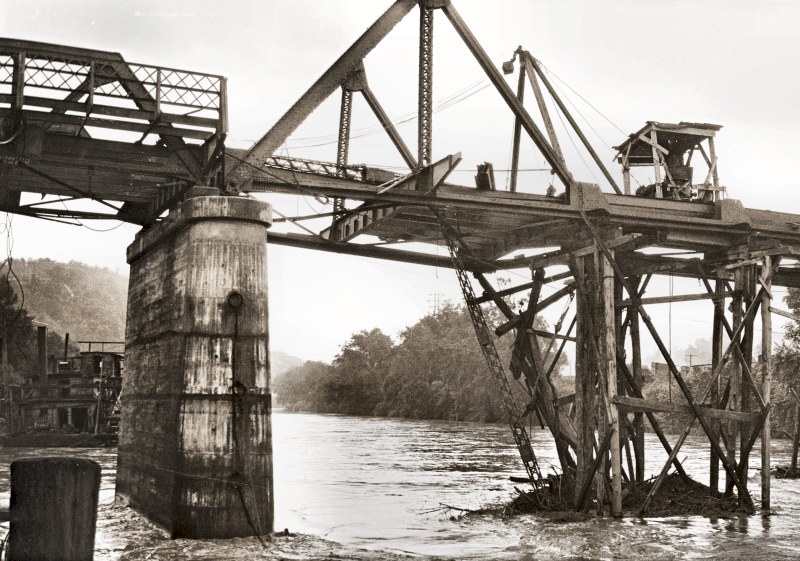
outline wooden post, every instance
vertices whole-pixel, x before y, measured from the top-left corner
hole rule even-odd
[[[762,295],[761,311],[762,331],[761,345],[762,349],[762,396],[767,408],[766,416],[761,437],[761,467],[762,509],[770,509],[771,503],[770,473],[771,461],[771,433],[769,408],[771,401],[772,350],[772,325],[769,294],[765,291]],[[771,257],[765,256],[763,262],[761,280],[764,286],[769,288],[771,284]]]
[[[751,321],[746,323],[743,335],[741,349],[744,360],[740,364],[741,375],[740,410],[747,412],[751,411],[752,392],[755,388],[751,387],[749,378],[746,371],[751,368],[753,361],[754,325],[755,316]],[[752,423],[740,423],[740,455],[739,468],[745,475],[745,480],[749,467],[749,449],[746,445],[750,439],[753,428]],[[743,302],[745,308],[749,307],[755,296],[756,272],[755,265],[748,265],[741,268],[743,275]],[[762,318],[764,312],[762,309]]]
[[[588,300],[591,294],[586,294],[587,298],[576,298],[576,307],[577,326],[576,333],[575,388],[575,401],[577,442],[576,451],[576,490],[584,487],[592,477],[591,467],[593,463],[593,449],[595,428],[594,413],[595,404],[594,393],[594,369],[592,365],[594,361],[590,348],[590,343],[587,339],[592,336],[589,326],[589,315],[593,313],[592,304]],[[594,268],[592,256],[576,258],[576,269],[574,273],[583,277],[587,272],[591,273]],[[576,278],[576,284],[582,281]]]
[[[623,186],[625,195],[631,195],[630,174],[629,155],[632,144],[629,144],[625,154],[623,157],[622,165],[623,167]]]
[[[635,437],[635,429],[629,420],[626,413],[622,413],[620,420],[620,439],[623,444],[627,471],[627,482],[631,483],[635,482],[635,473],[636,473],[632,448],[632,443]],[[627,326],[629,325],[627,318],[623,323],[622,314],[623,306],[616,305],[615,314],[616,346],[616,360],[624,362],[626,359],[625,342],[627,338]],[[623,300],[624,290],[620,283],[615,283],[614,288],[614,293],[615,303]],[[624,375],[618,376],[617,383],[617,395],[627,395],[624,379]]]
[[[796,473],[798,458],[798,452],[800,449],[800,400],[795,399],[795,421],[794,425],[795,431],[793,439],[792,455],[790,469],[790,473]]]
[[[600,264],[602,302],[603,306],[602,313],[603,318],[601,344],[605,361],[604,366],[608,399],[608,417],[609,425],[608,430],[613,433],[609,445],[611,456],[611,484],[612,496],[610,497],[611,513],[613,517],[622,517],[621,453],[620,445],[619,412],[614,400],[618,393],[616,362],[617,362],[616,351],[615,279],[613,270],[607,257],[598,253],[596,257]]]
[[[544,125],[550,139],[553,150],[558,155],[562,162],[565,162],[564,157],[543,96],[531,61],[530,55],[526,56],[522,56],[521,59],[523,66],[526,71],[540,111]]]
[[[651,131],[651,139],[653,143],[652,154],[654,168],[655,190],[655,196],[660,199],[664,197],[661,174],[660,163],[660,159],[657,148],[655,146],[658,142],[657,132],[654,130]]]
[[[521,138],[522,124],[518,114],[515,119],[513,134],[512,151],[512,156],[509,191],[516,192],[517,188],[520,143]],[[517,90],[517,97],[521,105],[524,101],[525,85],[525,74],[524,67],[521,63],[520,67]]]
[[[628,315],[630,326],[630,331],[632,355],[632,362],[633,378],[637,388],[641,388],[644,384],[644,376],[642,370],[641,347],[639,316],[638,309],[634,307],[628,309]],[[638,412],[634,414],[633,425],[635,432],[633,442],[634,453],[636,460],[636,473],[635,480],[638,484],[644,481],[645,460],[644,443],[644,421],[642,412]],[[632,277],[632,284],[638,290],[644,290],[640,277]]]
[[[743,317],[742,307],[744,287],[744,272],[742,267],[737,267],[734,271],[734,279],[735,293],[732,299],[733,304],[733,329],[743,331],[742,323]],[[726,365],[730,376],[730,392],[727,409],[735,411],[741,411],[741,398],[742,378],[741,365],[737,362]],[[725,426],[725,439],[727,460],[731,465],[735,465],[739,426],[737,422],[728,420]],[[725,497],[729,496],[733,493],[734,482],[729,472],[726,476]],[[742,339],[740,335],[731,343],[742,348]]]
[[[8,546],[8,558],[35,561],[91,561],[93,556],[97,506],[100,481],[100,465],[93,461],[75,458],[22,458],[11,463],[10,531]]]
[[[714,300],[714,310],[712,334],[712,372],[716,371],[719,365],[723,350],[723,332],[722,319],[724,315],[724,299],[720,298]],[[710,452],[710,479],[709,483],[710,493],[711,497],[717,497],[719,492],[719,465],[720,459],[716,452],[716,448],[712,444]],[[720,397],[719,379],[713,382],[713,387],[711,395],[713,402],[717,402]],[[719,442],[720,423],[714,420],[713,425],[714,428],[712,438]],[[715,291],[718,296],[724,291],[724,283],[717,279],[715,286]]]
[[[717,159],[715,151],[714,138],[708,138],[709,152],[712,169],[713,186],[714,188],[712,201],[716,202],[721,199],[720,193],[719,176],[717,166]]]

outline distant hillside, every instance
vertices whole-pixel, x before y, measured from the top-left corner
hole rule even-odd
[[[24,288],[24,306],[36,321],[47,324],[49,329],[61,334],[69,333],[72,341],[87,340],[124,341],[127,290],[128,278],[107,268],[95,267],[74,261],[64,263],[46,259],[14,259],[13,267]]]
[[[292,368],[304,365],[304,360],[281,351],[270,351],[270,358],[271,374],[273,378],[287,371]]]
[[[12,267],[23,285],[25,301],[24,306],[35,321],[47,324],[49,329],[62,335],[69,333],[72,342],[85,340],[124,341],[128,277],[105,268],[95,267],[74,261],[67,263],[58,262],[48,259],[14,259]],[[291,368],[302,365],[303,360],[280,351],[270,351],[272,376],[276,376]]]

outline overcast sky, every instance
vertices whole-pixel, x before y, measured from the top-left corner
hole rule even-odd
[[[610,163],[614,146],[649,120],[710,122],[725,126],[716,137],[721,183],[747,206],[800,213],[797,174],[800,84],[800,3],[752,1],[508,1],[453,0],[456,7],[498,66],[520,44],[546,65],[603,159]],[[3,0],[0,4],[0,36],[116,51],[130,61],[222,74],[228,77],[230,146],[248,148],[389,5],[389,0],[199,1],[158,0],[148,2]],[[429,311],[435,292],[456,302],[460,297],[454,276],[449,271],[269,246],[271,347],[308,359],[330,360],[351,332],[378,327],[393,335]],[[436,13],[433,97],[440,106],[434,117],[434,160],[459,150],[465,158],[452,180],[470,185],[476,164],[488,160],[499,170],[509,167],[512,118],[441,13]],[[124,254],[137,229],[126,224],[104,233],[14,216],[13,256],[81,261],[127,272]],[[415,112],[418,16],[415,9],[365,61],[370,84],[392,119],[399,120]],[[297,130],[284,149],[289,155],[335,160],[338,93]],[[361,100],[355,102],[350,161],[400,167],[402,163]],[[672,339],[676,352],[696,339],[710,336],[710,309],[682,305],[672,308]],[[601,174],[585,165],[566,137],[561,137],[571,171],[579,180],[596,181]],[[327,210],[317,201],[271,199],[282,212],[301,214]],[[550,175],[534,170],[521,177],[521,190],[544,192]],[[529,144],[523,146],[523,168],[541,169],[542,159]],[[416,128],[413,121],[398,126],[410,146],[415,146]],[[697,292],[695,283],[676,283],[675,291]],[[666,331],[670,317],[660,309],[655,316]],[[93,223],[98,230],[116,227],[118,223]],[[505,189],[506,174],[498,171],[497,183]],[[510,275],[522,283],[523,272]],[[650,286],[666,289],[664,281]]]

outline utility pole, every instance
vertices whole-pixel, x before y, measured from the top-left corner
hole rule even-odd
[[[437,291],[430,294],[429,297],[428,302],[431,306],[432,310],[432,314],[435,316],[439,314],[441,299],[444,294]]]
[[[692,365],[692,358],[697,355],[693,354],[690,353],[685,356],[688,358],[689,362],[689,367],[693,366]]]

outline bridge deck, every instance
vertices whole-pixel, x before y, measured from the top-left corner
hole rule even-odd
[[[445,183],[429,194],[415,190],[413,181],[408,188],[384,191],[386,175],[367,168],[359,179],[328,176],[275,166],[255,175],[249,191],[337,197],[365,202],[364,206],[353,209],[340,222],[339,235],[333,235],[337,227],[324,231],[320,236],[272,234],[272,242],[330,251],[447,266],[446,260],[429,255],[349,243],[363,233],[389,241],[419,242],[442,245],[441,227],[432,209],[443,211],[448,223],[462,233],[474,256],[480,260],[469,265],[477,271],[567,263],[567,252],[552,256],[517,259],[506,257],[521,249],[558,247],[568,251],[589,244],[591,237],[583,222],[583,214],[610,233],[628,235],[632,241],[620,250],[627,255],[623,260],[632,272],[662,272],[695,277],[698,264],[710,275],[713,269],[741,258],[743,248],[792,258],[800,248],[800,215],[744,208],[738,201],[731,199],[710,203],[677,201],[608,194],[589,184],[575,183],[566,198],[556,198],[526,193],[481,190]],[[776,277],[777,284],[800,287],[800,278],[788,260]],[[634,250],[647,247],[674,248],[688,252],[684,257],[648,255]]]

